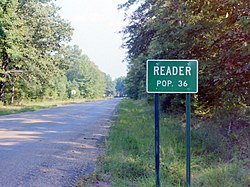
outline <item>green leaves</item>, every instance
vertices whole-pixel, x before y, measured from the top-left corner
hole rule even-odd
[[[69,68],[66,73],[68,81],[76,86],[80,93],[79,96],[86,98],[94,98],[103,97],[106,91],[106,86],[107,84],[105,78],[105,74],[99,70],[99,68],[92,62],[90,60],[87,56],[82,54],[82,52],[79,48],[79,47],[75,45],[72,47],[69,46],[67,49],[68,50],[68,54],[65,59],[69,64]]]
[[[12,0],[8,1],[2,0],[0,3],[0,99],[6,103],[10,102],[9,101],[10,92],[14,84],[15,93],[15,97],[19,99],[48,99],[65,98],[70,96],[72,82],[74,82],[75,89],[79,90],[78,97],[98,97],[103,96],[106,87],[105,76],[89,59],[86,55],[82,55],[79,47],[64,47],[70,41],[73,33],[73,29],[68,21],[62,19],[58,13],[59,8],[54,5],[51,0]],[[21,70],[23,74],[7,74],[3,73],[11,70]]]
[[[115,85],[116,92],[116,96],[122,97],[126,95],[125,84],[125,77],[120,77],[115,80],[116,86]]]
[[[242,102],[247,102],[246,98],[249,93],[249,63],[249,43],[250,39],[249,32],[249,22],[250,18],[248,2],[239,0],[229,1],[218,0],[212,1],[194,0],[168,0],[164,1],[158,0],[153,1],[147,0],[145,1],[128,1],[124,5],[125,8],[129,8],[133,4],[137,2],[136,6],[133,5],[134,10],[128,18],[129,22],[128,26],[123,30],[124,36],[124,45],[128,50],[128,55],[129,69],[127,81],[128,94],[135,99],[142,96],[145,89],[145,64],[147,59],[198,59],[200,68],[199,79],[199,88],[198,99],[202,106],[211,107],[222,106],[226,106],[225,95],[232,96],[231,101],[235,104]]]

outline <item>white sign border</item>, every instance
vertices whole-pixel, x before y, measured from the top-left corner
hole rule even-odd
[[[198,64],[198,60],[190,59],[187,60],[183,59],[179,60],[175,59],[170,60],[172,59],[148,59],[146,63],[146,93],[150,94],[151,93],[167,93],[171,94],[180,93],[184,94],[189,93],[198,93],[198,81],[199,77],[198,70],[199,72],[198,67],[199,67]],[[148,63],[150,63],[150,61],[160,61],[158,62],[167,61],[196,61],[197,78],[196,83],[196,91],[194,92],[160,92],[148,91]]]

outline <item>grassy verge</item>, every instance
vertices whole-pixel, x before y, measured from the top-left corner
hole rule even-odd
[[[106,143],[107,145],[107,154],[102,158],[98,172],[106,175],[111,176],[111,186],[123,187],[132,186],[140,186],[150,187],[155,186],[154,163],[154,125],[153,108],[146,103],[141,101],[133,101],[125,98],[121,103],[117,118],[111,128],[111,131]],[[192,161],[191,165],[192,171],[192,186],[217,187],[217,186],[226,187],[245,187],[249,185],[249,175],[247,169],[249,160],[245,159],[243,160],[238,158],[237,151],[227,151],[228,144],[227,140],[220,134],[219,130],[213,127],[205,128],[204,124],[198,120],[192,119]],[[161,159],[161,186],[166,187],[172,187],[185,186],[185,116],[176,115],[161,115],[161,145],[160,149]]]
[[[13,114],[23,112],[28,112],[42,109],[54,107],[70,104],[82,102],[84,102],[96,100],[101,100],[99,99],[75,99],[73,100],[47,100],[39,102],[26,102],[21,104],[15,105],[3,106],[0,102],[0,116],[3,115]]]

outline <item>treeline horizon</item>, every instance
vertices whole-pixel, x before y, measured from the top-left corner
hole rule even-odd
[[[61,17],[58,12],[60,8],[55,5],[52,0],[1,0],[0,5],[0,97],[0,101],[6,104],[18,103],[22,101],[28,101],[48,99],[88,98],[96,98],[115,95],[116,80],[113,82],[111,77],[103,72],[91,61],[87,55],[83,54],[81,49],[76,45],[70,47],[69,43],[73,34],[73,29],[69,22]],[[77,93],[72,94],[73,89]]]
[[[128,22],[127,26],[123,29],[124,39],[123,45],[128,51],[127,60],[128,64],[128,72],[126,80],[127,95],[134,99],[147,98],[152,99],[151,95],[146,94],[146,61],[149,59],[194,59],[199,61],[199,92],[196,94],[192,94],[192,107],[197,115],[203,115],[218,114],[227,116],[228,124],[232,124],[243,115],[244,117],[246,110],[250,104],[249,90],[250,86],[250,68],[249,64],[250,60],[250,52],[249,48],[250,34],[250,26],[249,22],[250,18],[250,5],[249,1],[243,0],[215,0],[211,1],[195,0],[157,0],[153,1],[149,0],[142,1],[132,0],[128,0],[119,7],[126,12],[125,18]],[[183,109],[185,101],[185,94],[162,94],[162,101],[161,105],[163,110],[174,110]]]

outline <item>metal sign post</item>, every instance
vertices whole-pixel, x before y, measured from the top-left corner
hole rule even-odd
[[[186,186],[189,187],[190,187],[191,181],[191,153],[190,149],[191,145],[191,127],[190,123],[191,119],[190,104],[190,95],[188,92],[186,95]]]
[[[198,93],[198,60],[147,60],[147,66],[146,85],[147,93],[155,93],[155,163],[156,183],[156,187],[160,187],[160,137],[160,126],[159,122],[160,118],[159,101],[159,93],[186,93],[186,186],[190,187],[191,181],[191,153],[190,149],[191,139],[191,127],[190,123],[191,119],[190,102],[190,93]]]
[[[155,101],[154,99],[155,105],[155,165],[156,181],[156,187],[160,187],[160,145],[160,125],[159,121],[160,117],[159,102],[159,94],[157,93],[155,93]]]

